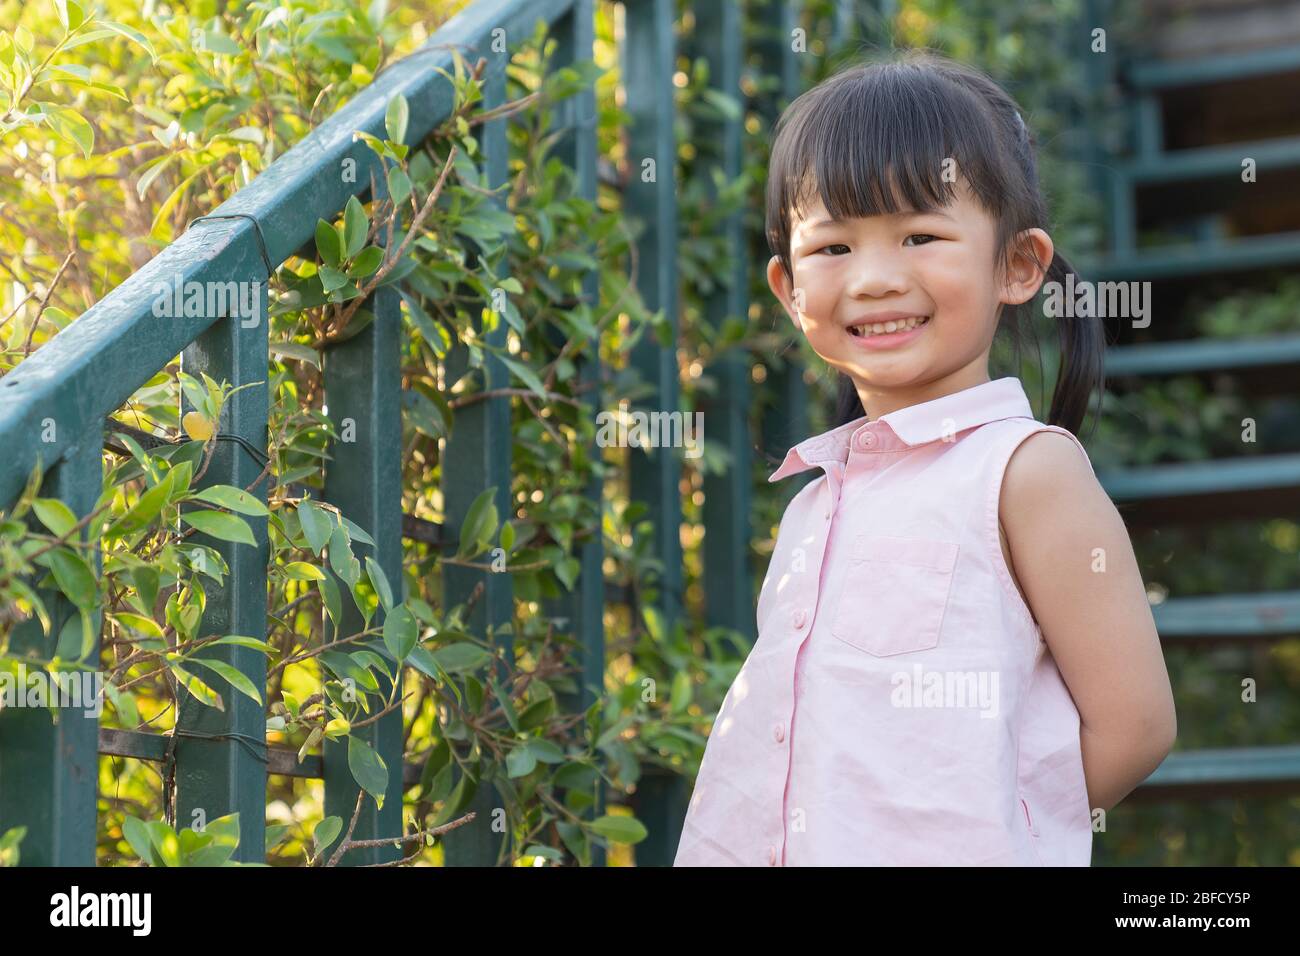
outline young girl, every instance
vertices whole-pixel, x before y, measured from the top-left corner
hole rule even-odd
[[[894,62],[845,69],[798,98],[780,118],[772,151],[767,200],[770,286],[815,352],[842,373],[840,426],[792,447],[770,481],[815,468],[823,472],[794,497],[784,515],[757,607],[758,639],[727,695],[712,727],[674,865],[1089,865],[1094,825],[1162,761],[1176,736],[1172,695],[1149,605],[1123,522],[1094,475],[1076,432],[1101,378],[1102,331],[1095,319],[1058,319],[1063,358],[1047,424],[1036,421],[1018,377],[989,378],[989,350],[1006,305],[1012,330],[1044,280],[1063,281],[1069,265],[1052,249],[1028,131],[1013,100],[985,75],[933,55],[913,55]]]

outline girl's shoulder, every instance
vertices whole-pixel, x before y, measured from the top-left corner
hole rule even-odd
[[[1017,530],[1034,516],[1050,509],[1063,514],[1086,515],[1100,509],[1113,508],[1113,504],[1098,480],[1086,451],[1076,437],[1065,428],[1037,423],[1037,427],[1025,433],[1011,451],[1002,475],[999,499],[999,519],[1014,540]]]
[[[1003,477],[1004,487],[1009,484],[1028,490],[1050,486],[1052,482],[1087,484],[1086,478],[1096,485],[1095,473],[1086,450],[1077,437],[1065,428],[1030,420],[1029,426],[1015,443],[1008,458]]]

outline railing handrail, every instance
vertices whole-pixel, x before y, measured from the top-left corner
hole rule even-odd
[[[197,223],[0,380],[0,508],[8,507],[20,494],[39,456],[46,471],[74,450],[87,425],[116,411],[153,375],[221,317],[174,317],[161,322],[151,313],[158,283],[228,281],[237,277],[259,282],[267,270],[256,228],[249,218]],[[380,170],[378,157],[353,134],[360,131],[383,137],[387,102],[402,93],[410,103],[407,143],[419,143],[451,113],[453,90],[438,67],[451,72],[454,48],[474,49],[499,26],[510,36],[527,36],[538,19],[552,24],[572,7],[574,0],[478,0],[447,21],[420,49],[384,69],[367,87],[208,216],[249,216],[259,224],[273,268],[310,243],[318,217],[333,221],[350,197],[368,190],[371,170]],[[35,441],[48,417],[59,423],[51,443]],[[355,161],[355,182],[343,182],[342,163]],[[510,55],[504,52],[488,70],[504,69]]]

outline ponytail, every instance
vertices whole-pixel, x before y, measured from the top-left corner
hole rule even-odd
[[[1060,350],[1057,379],[1046,424],[1057,425],[1077,435],[1087,413],[1092,393],[1101,387],[1104,377],[1105,338],[1100,318],[1093,316],[1063,316],[1056,319]],[[1068,273],[1077,274],[1066,258],[1057,253],[1048,268],[1046,280],[1064,284]]]

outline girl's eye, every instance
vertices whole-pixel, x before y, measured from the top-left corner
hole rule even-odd
[[[820,253],[825,252],[832,249],[843,249],[847,251],[848,247],[844,244],[832,244],[821,248],[817,251]]]
[[[905,244],[918,245],[924,245],[939,238],[928,234],[914,234],[909,236],[905,240]],[[910,240],[921,240],[917,242],[910,242]]]

